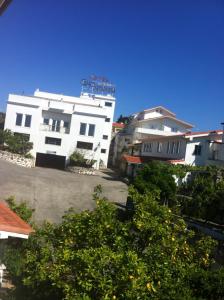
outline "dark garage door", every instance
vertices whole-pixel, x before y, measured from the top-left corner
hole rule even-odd
[[[36,166],[51,168],[61,169],[64,170],[65,168],[66,157],[64,156],[57,155],[51,154],[41,153],[37,153],[36,156]]]

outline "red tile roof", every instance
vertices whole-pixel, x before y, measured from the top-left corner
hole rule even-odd
[[[220,133],[221,135],[223,132],[223,130],[207,130],[209,131],[199,132],[189,132],[185,134],[185,136],[200,135],[209,134],[213,133],[218,134]]]
[[[30,226],[29,224],[28,224],[24,221],[7,206],[4,202],[0,202],[0,231],[4,231],[16,233],[20,234],[29,235],[33,230]]]
[[[125,124],[123,123],[121,123],[113,122],[112,126],[113,124],[113,127],[124,128]]]
[[[158,160],[165,161],[169,159],[165,158],[158,157],[142,156],[133,156],[125,154],[122,157],[122,159],[129,163],[136,164],[140,164],[149,162],[153,160]]]

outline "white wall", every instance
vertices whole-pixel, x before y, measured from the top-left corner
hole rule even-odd
[[[30,134],[30,141],[33,142],[33,149],[30,153],[35,156],[37,152],[44,153],[53,153],[64,156],[68,159],[71,153],[76,149],[77,141],[80,141],[93,143],[93,151],[89,150],[82,150],[88,159],[97,159],[96,167],[99,167],[99,163],[102,159],[103,166],[107,166],[111,136],[111,132],[115,105],[115,98],[106,96],[97,96],[93,99],[85,95],[80,98],[48,93],[44,92],[36,91],[35,96],[9,95],[6,112],[5,129],[9,129],[14,132]],[[49,131],[49,127],[42,125],[44,116],[51,120],[54,119],[60,120],[63,127],[63,121],[70,121],[70,132],[68,133]],[[80,122],[95,125],[95,132],[94,137],[88,136],[79,136]],[[61,139],[61,146],[45,144],[45,137],[57,138]],[[32,115],[31,127],[29,128],[24,126],[25,118],[25,114]],[[22,126],[16,126],[16,116],[17,112],[23,114],[23,119]],[[105,102],[111,102],[112,106],[105,106]],[[107,153],[101,153],[101,149],[105,149]],[[105,122],[105,118],[110,118],[109,122]],[[103,135],[108,136],[108,139],[103,139]]]

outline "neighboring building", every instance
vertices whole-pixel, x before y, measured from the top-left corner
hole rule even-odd
[[[137,113],[133,115],[131,120],[115,137],[114,147],[113,166],[120,165],[122,153],[126,152],[130,144],[135,144],[142,141],[142,139],[163,137],[176,136],[180,134],[185,133],[192,129],[193,125],[179,119],[177,119],[175,114],[162,106],[158,106],[153,108],[147,109],[141,112]]]
[[[215,131],[197,132],[191,132],[174,136],[152,136],[142,140],[138,143],[133,144],[129,146],[128,154],[123,154],[121,161],[121,167],[124,172],[131,176],[135,175],[138,168],[144,164],[151,160],[161,160],[176,164],[182,164],[194,166],[205,166],[209,165],[224,166],[224,143],[223,130],[213,130]]]
[[[112,123],[114,114],[115,104],[115,98],[110,95],[95,95],[82,92],[80,97],[74,97],[40,91],[36,90],[33,96],[17,95],[10,94],[8,99],[7,106],[5,124],[5,129],[9,129],[15,133],[23,133],[33,144],[33,149],[31,153],[36,159],[36,165],[43,166],[56,166],[63,169],[69,161],[69,156],[76,150],[82,152],[87,160],[95,160],[94,168],[98,169],[100,167],[106,167],[108,162],[109,149],[111,138]]]
[[[30,225],[25,222],[8,207],[4,202],[0,202],[0,252],[4,251],[4,245],[8,238],[17,238],[28,239],[29,234],[34,231],[33,230],[30,226]],[[2,285],[4,272],[6,268],[4,264],[2,262],[0,265],[0,288]]]
[[[112,127],[112,138],[114,136],[125,127],[125,124],[123,123],[113,122]]]
[[[15,213],[3,202],[0,202],[0,240],[3,239],[8,239],[9,237],[27,239],[30,233],[33,232],[33,229]]]

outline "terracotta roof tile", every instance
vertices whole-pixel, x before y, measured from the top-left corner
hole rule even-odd
[[[30,226],[29,224],[28,224],[24,221],[7,206],[4,202],[0,202],[0,231],[4,231],[22,234],[29,235],[33,230]]]
[[[129,163],[136,164],[140,164],[149,162],[153,160],[158,160],[165,161],[169,159],[167,158],[158,157],[144,156],[133,156],[124,154],[121,158]]]
[[[113,127],[124,128],[125,124],[123,123],[121,123],[113,122],[112,126],[113,124]]]

